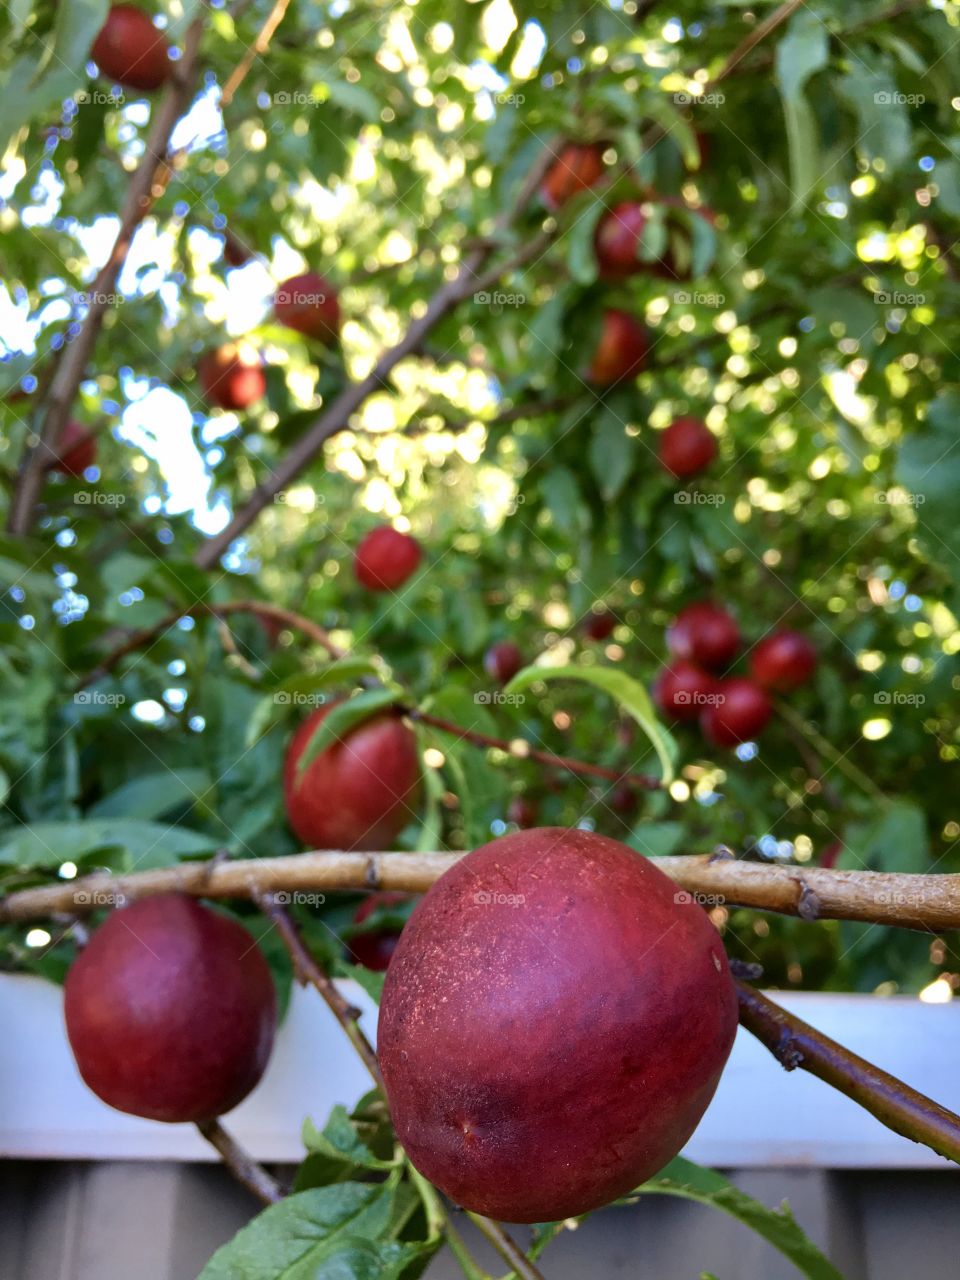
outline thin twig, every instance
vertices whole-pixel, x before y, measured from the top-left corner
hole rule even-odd
[[[346,1000],[334,983],[320,968],[308,950],[288,912],[270,893],[253,891],[251,896],[277,930],[293,962],[295,974],[301,985],[310,984],[317,990],[344,1030],[370,1074],[376,1086],[382,1090],[383,1082],[376,1053],[359,1026],[359,1011]]]
[[[544,1280],[542,1273],[525,1255],[516,1243],[496,1222],[470,1211],[467,1216],[471,1219],[483,1235],[522,1280]]]
[[[803,4],[805,0],[787,0],[765,19],[754,27],[727,58],[721,69],[711,80],[710,84],[716,84],[728,77],[745,57],[764,39],[791,16]]]
[[[189,103],[195,84],[203,22],[197,17],[187,29],[181,58],[174,66],[171,83],[159,105],[139,164],[133,175],[120,214],[120,225],[109,255],[89,291],[92,296],[79,332],[60,358],[44,407],[44,418],[37,441],[24,454],[10,508],[8,524],[10,532],[23,536],[30,528],[43,479],[50,461],[56,458],[58,445],[105,317],[112,304],[118,278],[125,261],[135,232],[170,178],[169,143],[173,129]]]
[[[499,749],[517,758],[529,760],[545,766],[585,776],[595,777],[645,790],[656,790],[662,786],[660,779],[652,775],[633,773],[597,765],[570,757],[557,755],[530,747],[524,739],[507,740],[477,731],[464,728],[452,722],[418,710],[409,710],[408,715],[414,720],[478,746]]]
[[[929,1147],[947,1159],[960,1163],[960,1118],[906,1084],[842,1046],[777,1005],[759,992],[737,981],[741,1023],[766,1046],[787,1070],[802,1068],[851,1098],[894,1132]]]
[[[241,1146],[216,1118],[198,1123],[197,1128],[201,1134],[219,1153],[224,1163],[237,1180],[265,1205],[276,1204],[284,1198],[284,1193],[279,1184]]]
[[[190,862],[117,876],[103,871],[73,881],[15,891],[0,900],[0,922],[27,921],[66,912],[81,915],[96,909],[104,895],[144,896],[175,891],[217,899],[248,899],[256,892],[393,889],[422,894],[465,854],[453,852],[409,853],[318,851],[211,865],[209,861]],[[703,895],[729,906],[740,906],[805,918],[853,920],[939,933],[960,928],[960,874],[926,875],[837,870],[813,866],[771,865],[731,859],[674,855],[649,860],[690,895]]]
[[[326,631],[312,620],[285,608],[252,600],[242,600],[218,604],[200,602],[175,609],[155,624],[132,633],[105,656],[99,665],[81,678],[77,688],[84,688],[111,673],[124,657],[151,644],[184,617],[211,616],[220,618],[239,613],[248,613],[300,631],[322,646],[332,658],[343,657],[343,652],[332,641]]]
[[[277,0],[271,12],[267,17],[254,42],[246,51],[240,62],[231,74],[223,90],[221,98],[221,109],[228,107],[236,92],[250,71],[255,61],[267,51],[273,35],[283,18],[289,5],[289,0]]]

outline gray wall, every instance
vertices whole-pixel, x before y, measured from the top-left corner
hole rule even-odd
[[[206,1259],[256,1211],[256,1205],[220,1166],[123,1162],[73,1163],[0,1161],[0,1271],[5,1280],[195,1280]],[[856,1172],[753,1170],[732,1175],[740,1187],[770,1206],[788,1199],[801,1225],[828,1254],[847,1280],[947,1280],[960,1274],[960,1172]],[[706,1269],[724,1280],[796,1280],[797,1271],[755,1235],[720,1213],[678,1200],[652,1196],[634,1207],[601,1212],[576,1231],[559,1237],[541,1262],[547,1280],[695,1280]],[[429,1280],[453,1280],[462,1274],[453,1259],[440,1255],[428,1271]],[[474,1252],[496,1274],[504,1269],[480,1241]],[[474,1244],[468,1221],[461,1228]]]

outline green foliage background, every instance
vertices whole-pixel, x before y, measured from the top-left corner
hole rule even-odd
[[[709,750],[695,729],[678,728],[678,781],[624,818],[605,788],[422,729],[429,762],[424,823],[403,833],[401,848],[468,848],[503,831],[511,795],[536,798],[542,823],[588,823],[652,853],[707,851],[721,841],[744,855],[816,862],[839,840],[841,867],[960,870],[956,792],[958,607],[958,214],[957,5],[806,4],[713,88],[708,82],[771,6],[527,3],[293,3],[221,119],[195,113],[177,134],[178,166],[148,218],[83,388],[76,415],[100,433],[96,479],[48,479],[34,536],[0,541],[0,764],[5,778],[0,863],[6,890],[96,866],[143,869],[228,848],[235,857],[267,857],[297,850],[283,817],[280,777],[285,740],[327,656],[291,631],[274,643],[254,618],[211,619],[186,617],[78,694],[81,680],[133,631],[203,602],[255,599],[296,608],[361,657],[379,655],[412,700],[463,725],[617,768],[657,771],[649,741],[590,683],[533,683],[522,702],[496,701],[481,662],[488,644],[511,638],[531,662],[617,670],[648,687],[665,656],[664,627],[682,604],[711,593],[736,612],[748,646],[781,623],[807,631],[822,654],[819,674],[762,736],[754,759]],[[5,344],[0,460],[9,492],[50,364],[82,321],[98,226],[119,208],[149,124],[144,98],[113,102],[84,62],[106,4],[39,1],[2,10],[0,145],[7,147],[0,249]],[[567,205],[550,248],[445,319],[212,573],[193,567],[211,508],[237,510],[324,405],[402,334],[478,238],[496,234],[505,256],[537,232],[547,215],[536,200],[506,232],[493,229],[544,147],[564,138],[598,139],[635,174]],[[893,991],[959,971],[955,940],[732,914],[725,922],[731,953],[763,963],[769,983]],[[264,318],[246,334],[269,364],[267,400],[239,418],[209,412],[195,383],[198,355],[232,332],[238,274],[266,291],[299,266],[320,270],[342,291],[343,346],[325,353]],[[603,206],[640,188],[715,211],[715,230],[695,218],[694,279],[677,285],[647,274],[611,287],[596,280],[591,236]],[[426,547],[425,568],[397,597],[374,598],[352,580],[350,552],[364,532],[385,517],[411,529]],[[647,370],[600,396],[581,378],[606,305],[643,315],[655,339]],[[192,414],[192,448],[212,487],[184,511],[175,467],[155,461],[170,401],[159,401],[146,432],[129,430],[131,405],[167,387]],[[657,433],[679,412],[705,416],[720,441],[720,459],[696,485],[679,489],[656,464]],[[209,110],[272,6],[261,2],[208,14],[201,92]],[[5,963],[59,973],[67,945],[28,946],[24,928],[3,933]],[[583,639],[582,619],[598,601],[615,611],[618,627],[603,646]],[[255,252],[255,264],[229,274],[221,257],[223,225]],[[346,900],[306,922],[319,950],[349,915]],[[199,5],[161,6],[176,40]],[[651,121],[665,136],[645,147]]]

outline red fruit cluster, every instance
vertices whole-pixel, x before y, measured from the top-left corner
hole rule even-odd
[[[754,649],[750,661],[752,679],[740,676],[720,677],[737,658],[742,641],[736,621],[726,610],[711,602],[700,600],[681,610],[665,634],[672,661],[659,674],[653,685],[653,698],[664,714],[682,722],[698,720],[704,737],[716,747],[731,747],[755,737],[764,729],[773,712],[770,692],[788,692],[811,678],[816,665],[816,652],[810,640],[795,631],[779,631],[766,636]]]
[[[354,565],[355,576],[360,584],[372,591],[396,591],[411,577],[420,564],[422,552],[419,542],[412,536],[401,532],[388,525],[381,525],[371,531],[362,539],[355,552]]]
[[[312,848],[368,851],[389,850],[397,835],[413,816],[420,789],[420,764],[416,736],[399,716],[387,712],[370,718],[320,752],[303,770],[298,765],[314,734],[336,702],[319,708],[299,726],[288,748],[284,768],[284,797],[289,824],[302,843]]]
[[[147,12],[131,4],[117,4],[110,8],[105,22],[91,47],[91,56],[103,75],[125,87],[147,91],[157,89],[170,78],[173,66],[168,56],[168,45]]]

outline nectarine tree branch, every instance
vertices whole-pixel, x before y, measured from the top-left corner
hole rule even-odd
[[[279,1185],[240,1145],[216,1118],[196,1124],[199,1132],[219,1153],[224,1163],[237,1180],[265,1205],[275,1204],[284,1198],[284,1193]]]
[[[265,20],[256,38],[228,79],[223,89],[220,103],[221,109],[227,108],[257,59],[263,56],[269,47],[271,39],[286,13],[290,0],[276,0],[275,5]]]
[[[190,862],[123,875],[96,873],[67,883],[17,890],[0,899],[0,922],[21,922],[63,913],[84,914],[96,909],[106,895],[142,896],[175,891],[213,899],[249,899],[256,893],[335,890],[392,889],[421,894],[464,855],[457,852],[353,852],[319,851],[255,860]],[[682,889],[733,906],[740,906],[810,919],[842,919],[935,932],[960,929],[960,874],[937,875],[856,871],[747,862],[742,860],[675,855],[650,860]]]
[[[777,1005],[760,992],[737,982],[741,1024],[760,1040],[788,1071],[800,1067],[843,1093],[872,1114],[892,1131],[929,1147],[946,1158],[960,1164],[960,1118],[906,1084],[842,1046]]]
[[[254,891],[252,895],[256,903],[277,930],[292,960],[295,974],[301,985],[311,984],[319,993],[347,1035],[378,1088],[383,1089],[383,1082],[376,1054],[359,1025],[359,1011],[345,999],[333,981],[324,973],[308,950],[288,912],[270,893]]]
[[[727,78],[747,55],[770,34],[802,6],[805,0],[786,0],[777,9],[761,22],[757,23],[727,58],[719,72],[712,79],[711,83],[718,83]]]
[[[248,613],[302,632],[325,649],[332,658],[343,657],[342,651],[334,644],[325,630],[313,621],[286,608],[252,600],[241,600],[217,604],[199,602],[173,610],[153,626],[135,631],[107,654],[99,665],[81,678],[78,687],[83,689],[113,671],[125,656],[149,645],[183,617],[210,616],[220,618],[240,613]]]
[[[23,535],[29,532],[45,471],[57,452],[57,448],[105,317],[112,304],[118,278],[136,230],[169,179],[168,153],[171,133],[188,105],[195,86],[203,21],[197,17],[187,29],[181,59],[175,64],[170,84],[160,102],[144,148],[144,155],[132,177],[120,215],[120,225],[108,257],[90,288],[90,300],[79,332],[62,354],[44,404],[44,415],[38,439],[22,458],[7,525],[11,533]]]
[[[647,790],[658,790],[661,785],[660,779],[652,775],[638,774],[597,765],[569,757],[557,755],[530,747],[523,739],[507,740],[460,726],[455,723],[419,710],[411,710],[407,713],[412,719],[477,746],[495,748],[520,759],[530,760],[548,767],[628,785]]]
[[[438,287],[421,317],[413,320],[399,342],[382,354],[367,377],[347,386],[292,447],[269,477],[255,489],[225,528],[201,547],[195,558],[196,565],[205,569],[213,568],[235,539],[249,527],[264,508],[297,478],[318,454],[327,440],[349,426],[350,420],[370,396],[381,389],[397,364],[420,349],[433,328],[472,293],[482,289],[541,250],[546,242],[543,233],[539,233],[498,268],[484,271],[497,242],[495,237],[472,250],[464,259],[456,276]],[[503,232],[530,199],[553,156],[551,148],[546,146],[537,164],[532,165],[512,208],[497,218],[494,230]]]

